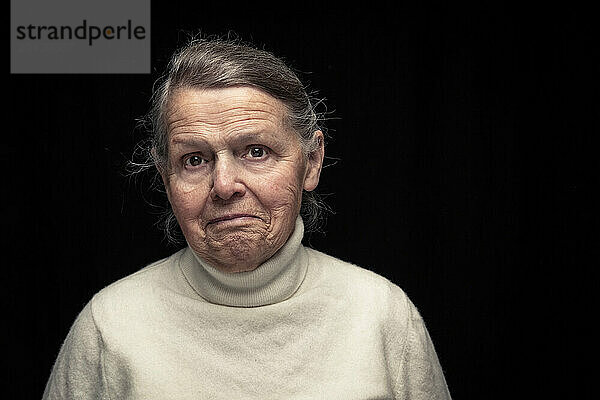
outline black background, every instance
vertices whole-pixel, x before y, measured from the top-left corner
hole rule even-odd
[[[153,84],[174,48],[185,41],[187,31],[226,35],[230,30],[287,60],[326,102],[329,111],[327,153],[330,166],[324,169],[319,189],[334,210],[323,233],[311,236],[312,247],[380,273],[403,288],[422,313],[434,342],[454,399],[520,398],[550,394],[561,396],[578,394],[588,380],[584,361],[592,356],[594,303],[588,293],[594,290],[598,234],[593,227],[598,221],[593,194],[598,168],[593,141],[598,133],[596,23],[587,9],[487,5],[378,8],[372,4],[340,7],[303,3],[277,7],[152,2],[152,75],[10,75],[2,158],[5,181],[5,298],[9,386],[24,398],[40,398],[56,356],[74,318],[94,293],[112,282],[176,250],[166,244],[155,225],[155,210],[147,204],[146,182],[134,182],[123,176],[123,166],[143,134],[135,123],[147,110]]]

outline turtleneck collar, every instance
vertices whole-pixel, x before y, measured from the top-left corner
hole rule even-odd
[[[180,260],[180,268],[185,277],[196,293],[209,302],[223,305],[239,307],[254,307],[277,303],[290,298],[299,288],[306,274],[308,262],[306,251],[301,243],[304,231],[303,219],[297,217],[294,230],[284,245],[269,259],[252,271],[236,273],[225,273],[213,267],[203,260],[188,246]]]

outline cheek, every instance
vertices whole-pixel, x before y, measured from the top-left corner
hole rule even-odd
[[[300,184],[301,180],[296,178],[296,174],[274,174],[270,179],[264,180],[261,183],[259,190],[259,197],[264,206],[268,207],[273,211],[279,210],[284,211],[295,208],[299,205],[302,192]]]
[[[174,212],[178,218],[187,219],[196,219],[200,211],[204,208],[208,195],[208,191],[202,189],[202,187],[183,184],[172,183],[170,186],[170,194],[169,199]]]

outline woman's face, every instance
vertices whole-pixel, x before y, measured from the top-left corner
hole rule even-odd
[[[259,90],[247,86],[221,89],[181,89],[174,93],[169,104],[167,115],[169,146],[169,166],[162,176],[172,208],[189,245],[200,257],[215,267],[227,272],[240,272],[254,269],[273,255],[287,240],[294,228],[301,202],[302,190],[313,190],[317,186],[323,158],[323,137],[320,131],[315,132],[321,143],[319,149],[305,158],[297,135],[285,124],[286,108],[282,102]]]

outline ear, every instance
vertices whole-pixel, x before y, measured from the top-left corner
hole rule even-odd
[[[307,167],[304,180],[304,190],[308,191],[312,191],[318,186],[320,174],[322,168],[324,157],[324,136],[321,130],[314,131],[315,140],[317,140],[318,145],[316,149],[311,152],[308,156],[307,163]]]
[[[167,173],[166,170],[167,167],[158,162],[159,157],[158,159],[157,153],[155,148],[153,147],[151,150],[151,155],[154,161],[155,166],[157,169],[161,177],[167,196],[170,202],[170,193],[169,178]]]

